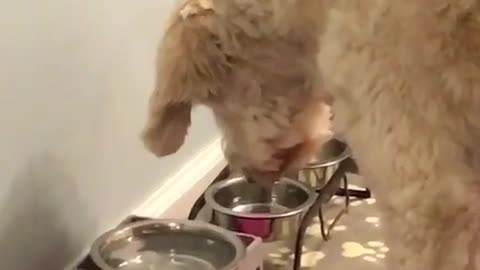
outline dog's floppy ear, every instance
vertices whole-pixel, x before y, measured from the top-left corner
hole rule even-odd
[[[150,116],[143,134],[143,140],[147,148],[157,156],[160,157],[175,153],[183,144],[191,122],[190,117],[192,105],[186,102],[187,103],[178,103],[170,104],[160,107],[158,111],[153,112]]]
[[[195,16],[183,18],[177,13],[163,37],[157,58],[157,74],[155,90],[150,98],[149,111],[149,117],[143,133],[143,140],[148,149],[160,157],[175,153],[184,143],[190,123],[190,117],[192,106],[197,103],[201,103],[210,97],[217,95],[228,72],[228,66],[227,59],[218,45],[218,40],[205,25],[207,20],[214,20],[208,16]]]

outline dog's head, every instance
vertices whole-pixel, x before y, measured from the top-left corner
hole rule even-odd
[[[173,18],[163,38],[157,59],[157,79],[155,89],[150,99],[148,120],[143,135],[143,140],[148,149],[160,157],[175,153],[184,143],[192,119],[190,119],[191,110],[195,104],[208,103],[212,99],[222,95],[222,91],[233,90],[225,85],[234,67],[221,45],[235,49],[236,38],[228,38],[238,29],[230,30],[226,25],[224,30],[218,31],[219,24],[230,25],[224,22],[225,15],[221,21],[215,12],[226,13],[242,10],[248,10],[248,13],[239,13],[246,21],[248,16],[264,16],[275,19],[266,21],[278,23],[273,28],[284,29],[287,33],[290,25],[295,25],[296,29],[304,29],[305,27],[297,27],[297,21],[302,21],[310,15],[313,17],[318,16],[319,3],[323,2],[317,0],[189,0],[175,12]],[[212,25],[217,27],[217,31],[228,37],[219,37],[219,33],[212,32]],[[236,133],[237,129],[230,132]]]

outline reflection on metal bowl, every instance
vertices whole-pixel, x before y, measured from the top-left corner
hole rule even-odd
[[[266,190],[259,184],[247,181],[244,177],[240,177],[223,181],[211,186],[205,193],[205,198],[208,206],[213,210],[212,217],[212,222],[217,225],[230,230],[259,236],[266,242],[290,239],[295,236],[302,218],[307,209],[314,203],[316,196],[315,191],[301,183],[287,178],[283,178],[275,184],[271,190]]]
[[[332,139],[322,146],[320,150],[317,154],[303,169],[298,172],[298,180],[317,190],[323,187],[332,176],[338,168],[341,162],[350,157],[350,151],[348,146],[344,143],[337,139]]]
[[[129,270],[154,270],[158,269],[165,270],[235,270],[245,254],[245,247],[241,240],[231,232],[213,225],[197,221],[169,220],[150,220],[131,223],[108,232],[96,239],[91,252],[91,257],[100,268],[106,270],[122,269]]]

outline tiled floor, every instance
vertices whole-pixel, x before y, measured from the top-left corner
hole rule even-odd
[[[352,201],[349,213],[343,216],[334,228],[331,236],[331,240],[325,242],[321,239],[320,226],[317,219],[315,224],[312,224],[307,231],[307,236],[302,259],[302,269],[324,269],[347,270],[381,270],[385,269],[383,263],[389,250],[382,241],[381,221],[376,210],[376,200],[373,198],[368,200],[358,201]],[[292,270],[292,256],[289,248],[281,247],[277,247],[270,251],[269,258],[265,266],[265,270]],[[343,205],[344,198],[334,198],[326,211],[327,220],[333,218]],[[353,179],[352,182],[361,186],[361,179]],[[351,186],[359,188],[358,186],[353,185]]]

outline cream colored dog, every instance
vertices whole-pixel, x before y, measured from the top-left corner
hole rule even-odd
[[[319,61],[326,86],[334,96],[335,128],[345,136],[383,211],[385,226],[392,250],[389,269],[416,270],[467,270],[480,269],[480,47],[480,1],[472,0],[376,0],[354,1],[337,0],[328,8]]]
[[[301,166],[328,136],[328,113],[324,103],[333,101],[334,130],[347,139],[362,172],[378,199],[384,218],[387,242],[391,249],[388,259],[390,270],[480,270],[480,244],[480,155],[480,1],[468,0],[334,0],[191,0],[182,4],[165,36],[159,59],[159,79],[151,102],[149,122],[144,134],[146,145],[159,156],[174,153],[182,144],[188,128],[191,107],[199,103],[212,108],[226,141],[226,156],[232,166],[252,175],[279,175],[289,168]]]
[[[320,21],[317,13],[319,9],[319,1],[265,0],[261,1],[245,0],[190,0],[183,3],[176,12],[163,40],[158,59],[158,81],[151,100],[150,115],[143,139],[150,150],[159,156],[175,153],[183,143],[190,121],[191,107],[201,103],[211,108],[222,131],[225,142],[225,153],[231,167],[259,179],[274,180],[287,169],[297,168],[316,152],[319,145],[330,137],[328,107],[324,102],[329,100],[320,87],[319,72],[315,57],[318,53],[318,37]]]

